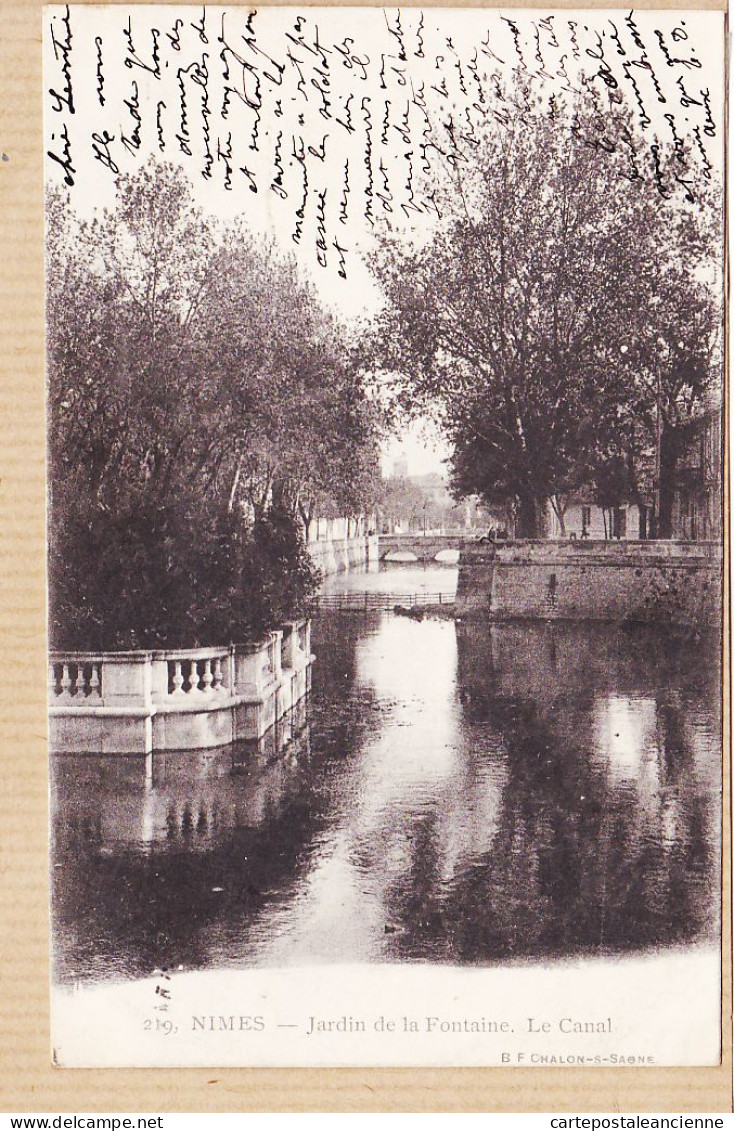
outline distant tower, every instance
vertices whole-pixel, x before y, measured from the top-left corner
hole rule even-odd
[[[409,467],[407,457],[403,456],[393,462],[392,478],[408,478],[409,474]]]

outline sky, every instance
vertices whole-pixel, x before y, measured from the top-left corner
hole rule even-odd
[[[449,458],[450,448],[434,427],[417,423],[383,445],[382,462],[383,475],[388,476],[392,474],[395,462],[401,459],[408,459],[408,475],[440,474],[446,478],[447,472],[445,461]]]

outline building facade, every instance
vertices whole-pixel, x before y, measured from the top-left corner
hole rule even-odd
[[[723,453],[722,448],[722,422],[720,411],[709,411],[686,426],[683,451],[678,460],[672,517],[674,538],[691,541],[720,541],[723,535],[722,484]]]
[[[564,514],[565,535],[561,532],[560,520],[549,503],[547,511],[547,536],[552,539],[567,538],[578,539],[587,538],[595,540],[631,540],[646,539],[649,535],[649,507],[637,502],[626,501],[615,507],[603,508],[592,500],[589,492],[581,491],[572,497]]]

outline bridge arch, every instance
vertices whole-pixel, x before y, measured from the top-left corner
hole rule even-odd
[[[448,559],[453,564],[458,561],[464,540],[460,534],[405,534],[379,535],[379,559],[394,561],[445,562],[446,558],[438,557],[448,551],[453,551],[452,558]],[[395,554],[400,554],[401,558],[395,558]],[[401,557],[410,553],[411,557]]]
[[[405,564],[417,563],[419,559],[417,555],[410,551],[389,549],[384,555],[381,555],[381,560],[388,563]]]

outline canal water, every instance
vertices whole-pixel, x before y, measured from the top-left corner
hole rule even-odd
[[[137,758],[55,756],[52,763],[55,980],[88,983],[142,977],[160,968],[196,970],[326,963],[396,962],[488,965],[556,956],[619,955],[714,941],[719,931],[720,686],[715,639],[660,628],[538,623],[494,625],[326,610],[315,614],[313,686],[306,725],[277,753],[226,750]],[[455,592],[456,568],[395,566],[330,579],[330,591],[376,589],[391,592]]]

